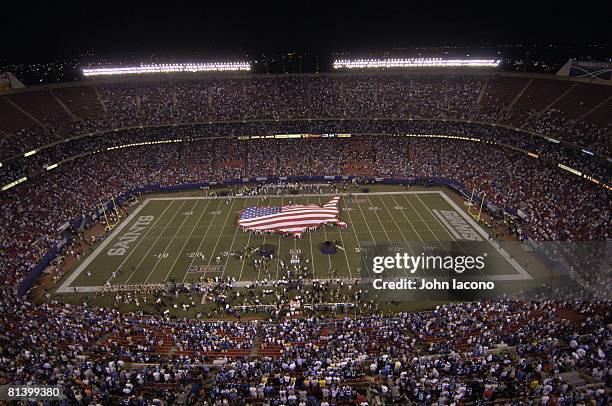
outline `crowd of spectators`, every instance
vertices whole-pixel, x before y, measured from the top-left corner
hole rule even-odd
[[[137,146],[93,153],[63,163],[57,167],[2,193],[2,224],[0,228],[2,247],[0,258],[3,268],[14,271],[2,274],[3,284],[12,284],[23,277],[32,266],[52,247],[63,239],[62,224],[95,211],[101,204],[122,193],[144,185],[157,184],[168,186],[179,184],[269,175],[349,175],[398,178],[445,178],[487,195],[487,199],[493,207],[522,213],[521,228],[516,232],[540,240],[609,240],[611,207],[608,190],[553,166],[547,165],[521,152],[481,142],[398,136],[355,136],[350,138],[261,139],[211,138],[188,141]],[[83,149],[96,148],[88,152],[103,150],[105,145],[130,139],[116,133],[100,147],[88,138],[82,138]],[[153,132],[147,140],[163,139],[163,132]],[[464,134],[476,137],[481,135],[467,127]],[[506,133],[501,130],[497,136],[502,140]]]
[[[557,144],[540,137],[505,127],[452,121],[439,121],[421,120],[407,121],[385,120],[311,120],[307,122],[288,121],[221,123],[163,127],[137,128],[117,132],[113,131],[91,136],[83,136],[42,149],[35,154],[4,162],[0,168],[0,183],[4,185],[24,176],[31,176],[45,171],[45,167],[79,155],[86,154],[137,143],[182,140],[190,141],[203,138],[259,135],[292,134],[372,134],[385,135],[408,134],[428,134],[470,137],[512,148],[518,148],[537,155],[556,164],[561,163],[602,181],[609,183],[612,179],[612,173],[609,162],[603,159],[566,146]],[[253,161],[257,158],[258,151],[251,150],[248,157]],[[259,173],[270,170],[263,167],[253,172]]]
[[[590,121],[588,116],[578,120],[570,120],[560,107],[551,106],[541,111],[524,107],[514,113],[507,104],[491,97],[482,100],[482,95],[494,95],[501,90],[496,88],[498,82],[488,76],[468,75],[434,76],[375,75],[322,75],[315,76],[257,77],[174,81],[126,82],[93,85],[100,106],[94,108],[83,107],[89,113],[82,117],[74,116],[73,121],[66,124],[67,115],[55,118],[44,117],[46,126],[41,127],[33,120],[28,128],[7,127],[2,130],[15,135],[0,137],[3,146],[1,159],[5,160],[19,152],[24,152],[61,139],[89,133],[136,126],[254,120],[297,120],[331,118],[345,118],[446,119],[480,121],[492,124],[506,122],[541,134],[565,140],[609,156],[609,138],[612,122],[602,121],[600,113]],[[27,97],[21,106],[27,110]],[[33,96],[32,104],[40,100]]]
[[[278,404],[445,404],[473,402],[522,402],[545,405],[608,404],[611,399],[606,387],[611,384],[610,354],[610,302],[600,302],[503,299],[441,306],[432,311],[404,313],[384,317],[375,315],[327,319],[319,317],[273,321],[201,321],[131,313],[125,314],[112,309],[63,304],[54,301],[41,305],[20,301],[7,293],[0,300],[2,327],[0,334],[0,382],[18,385],[53,384],[62,386],[68,404],[171,404],[175,402],[190,404],[207,400],[216,405],[244,401]],[[588,382],[576,383],[568,374],[590,377]]]
[[[0,194],[0,261],[1,275],[0,384],[60,384],[70,404],[168,404],[206,399],[215,404],[228,404],[242,399],[273,404],[443,404],[513,400],[547,405],[610,404],[610,302],[501,299],[443,306],[431,311],[382,316],[375,305],[368,306],[369,315],[329,319],[313,317],[254,321],[206,321],[179,319],[54,302],[37,305],[13,297],[12,289],[48,251],[63,241],[66,222],[91,214],[103,203],[124,192],[149,184],[169,185],[262,176],[341,175],[393,178],[444,178],[486,196],[490,210],[517,213],[515,234],[541,241],[609,241],[612,205],[608,190],[557,167],[560,162],[610,184],[610,163],[574,148],[535,136],[528,131],[575,143],[609,155],[609,126],[565,119],[563,111],[552,108],[520,115],[520,131],[491,123],[515,122],[517,117],[502,104],[479,105],[486,77],[343,76],[339,75],[173,82],[149,82],[96,85],[105,115],[71,122],[47,120],[45,128],[24,128],[11,135],[0,134],[2,159],[49,142],[62,141],[31,156],[1,163],[0,184],[5,185],[26,175],[29,180]],[[188,290],[186,294],[207,297],[235,317],[241,311],[226,302],[233,295],[230,283]],[[243,139],[247,135],[352,133],[351,138]],[[287,291],[294,288],[283,280],[271,294],[271,317],[289,302]],[[303,293],[304,300],[318,304],[330,288],[323,284]],[[574,387],[564,379],[571,372],[589,376],[592,384]],[[336,293],[335,299],[353,306],[363,300],[359,291],[347,295]],[[590,282],[607,280],[570,264],[571,271]],[[114,293],[115,304],[140,301],[137,293]],[[259,297],[253,293],[242,296],[241,309],[259,306]],[[469,137],[472,141],[421,136],[429,134]],[[95,133],[63,141],[64,136]],[[48,171],[44,167],[58,163],[58,167]]]

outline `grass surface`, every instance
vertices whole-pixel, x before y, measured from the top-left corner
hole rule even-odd
[[[168,282],[195,282],[201,278],[230,277],[238,281],[278,280],[287,274],[281,263],[289,264],[292,254],[298,254],[312,278],[357,278],[363,275],[362,255],[365,249],[374,254],[382,254],[381,249],[391,248],[385,256],[397,251],[418,255],[425,247],[439,246],[446,251],[448,242],[455,241],[456,235],[434,215],[433,210],[460,211],[439,193],[406,192],[400,187],[385,190],[395,190],[401,194],[382,194],[375,190],[369,194],[342,196],[340,219],[349,224],[346,229],[328,226],[307,234],[301,239],[275,235],[256,235],[239,230],[236,226],[239,213],[248,206],[303,204],[325,204],[331,196],[275,196],[263,200],[257,197],[247,198],[207,198],[182,194],[144,200],[144,204],[133,217],[125,219],[90,256],[81,260],[76,270],[63,281],[63,288],[104,286],[107,282],[113,285],[130,284],[148,284]],[[145,226],[123,255],[108,255],[108,251],[123,237],[141,216],[152,216],[153,220]],[[483,243],[492,262],[480,276],[517,274],[515,270],[497,253],[493,246]],[[260,247],[264,244],[274,245],[277,255],[268,263],[267,270],[257,269],[253,264],[258,254],[238,256],[248,248]],[[336,240],[344,249],[333,255],[321,254],[320,245],[327,240]],[[188,272],[195,267],[210,267],[208,272]]]

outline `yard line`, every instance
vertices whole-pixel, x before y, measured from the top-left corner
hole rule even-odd
[[[455,241],[456,239],[447,229],[438,218],[429,208],[422,200],[417,194],[416,196],[419,201],[426,209],[431,215],[431,216],[435,218],[436,220],[442,227],[451,238]]]
[[[394,217],[390,212],[386,205],[383,198],[380,195],[378,196],[381,201],[387,212],[398,229],[399,230],[402,237],[406,243],[408,247],[414,256],[415,252],[406,238],[401,228],[396,221]],[[409,276],[408,270],[404,267],[404,272],[406,276]]]
[[[410,201],[404,194],[404,198],[415,212],[417,215],[426,226],[430,232],[434,237],[437,241],[441,241],[440,240],[435,232],[430,228],[428,224],[417,209],[414,206]]]
[[[417,230],[412,223],[412,222],[409,218],[404,212],[405,211],[401,210],[400,211],[405,219],[407,220],[409,224],[412,228],[421,242],[424,242],[423,238],[421,236],[418,232]],[[392,196],[393,200],[394,200],[395,204],[399,206],[399,205],[395,197],[396,196]]]
[[[207,235],[209,230],[212,223],[212,218],[208,225],[204,235],[201,239],[197,249],[196,248],[196,253],[200,251],[203,243]],[[189,270],[192,266],[197,256],[195,254],[188,267],[182,280],[183,283],[189,273]],[[219,211],[218,210],[221,205],[223,201],[221,198],[220,201],[219,205],[216,209],[215,211]],[[211,257],[212,259],[212,255],[211,253]]]
[[[176,237],[181,228],[189,217],[189,215],[185,215],[180,227],[178,227],[170,240],[162,252],[163,255],[169,248]],[[161,261],[162,257],[159,257],[149,273],[145,281],[145,285],[147,283],[157,267]],[[197,200],[196,202],[189,211],[193,211],[193,210],[197,204]]]
[[[115,272],[119,271],[132,254],[145,239],[147,236],[153,229],[155,225],[173,203],[175,201],[171,201],[157,218],[153,224],[148,229],[138,242],[130,252],[123,260],[118,266],[115,270]],[[112,280],[112,273],[111,276],[107,279],[105,284],[110,282],[111,278]]]
[[[149,247],[145,254],[140,259],[140,260],[136,266],[134,267],[135,271],[130,274],[128,278],[123,284],[128,284],[132,277],[138,270],[138,268],[143,262],[150,252],[153,247],[157,242],[163,233],[166,229],[168,225],[172,223],[172,222],[176,216],[181,210],[184,205],[185,205],[186,201],[183,201],[182,205],[178,209],[170,220],[160,232],[155,240]]]
[[[215,245],[215,246],[209,259],[208,265],[210,265],[212,258],[216,251],[219,242],[223,234],[224,229],[226,225],[230,215],[232,212],[236,199],[231,199],[232,203],[231,207],[229,208],[228,213],[223,224]]]
[[[164,279],[164,283],[168,278],[168,277],[176,264],[182,253],[187,244],[190,240],[193,234],[196,229],[198,224],[208,208],[209,205],[211,200],[207,200],[207,203],[204,209],[202,210],[200,215],[196,221],[194,226],[193,226],[191,231],[188,236],[180,251],[176,257],[165,278]]]
[[[232,241],[227,258],[226,259],[223,270],[221,276],[221,278],[223,278],[232,250],[235,240],[237,232],[238,232],[239,228],[240,227],[236,226],[235,229],[234,235]],[[241,211],[246,207],[247,200],[245,199],[244,198],[244,203],[242,208]]]
[[[260,279],[261,267],[260,265],[258,272],[257,281],[261,280]],[[264,232],[264,237],[263,239],[262,246],[265,245],[266,238],[267,234],[265,233]]]
[[[278,235],[278,239],[279,243],[278,247],[277,266],[276,276],[276,280],[279,280],[280,261],[281,249],[281,240],[282,236],[280,235]],[[281,194],[281,209],[283,205],[283,197]]]
[[[404,199],[408,202],[417,215],[426,226],[431,234],[433,234],[434,238],[438,241],[440,248],[441,248],[446,252],[444,253],[449,253],[449,252],[446,246],[440,240],[437,235],[430,227],[427,221],[425,221],[425,220],[420,213],[414,206],[410,200],[404,194]],[[427,210],[428,210],[427,206],[425,206]],[[417,196],[418,198],[418,193]]]
[[[362,249],[359,238],[356,231],[354,226],[352,225],[355,224],[352,219],[348,205],[346,211],[349,217],[350,224],[349,225],[352,229],[359,248],[360,254],[362,251]]]
[[[349,277],[352,278],[352,273],[350,265],[346,251],[346,247],[344,243],[343,237],[342,235],[343,231],[338,226],[338,230],[340,237],[342,245],[342,250],[344,253],[345,258],[346,260],[347,266],[349,273]]]
[[[315,267],[314,254],[314,250],[312,242],[312,232],[308,232],[311,250],[311,257],[312,271],[312,275],[314,279],[315,277]],[[309,203],[308,200],[309,198],[307,194],[306,197],[306,205],[310,204]]]
[[[379,214],[378,216],[377,210],[373,210],[378,220],[381,225],[384,232],[387,237],[388,241],[391,243],[393,243],[390,238],[386,230],[386,228],[381,220]],[[372,204],[372,203],[370,198],[368,195],[368,200],[370,203],[371,206]],[[367,225],[367,221],[366,219],[366,223]],[[365,217],[364,218],[365,220]]]
[[[421,204],[423,205],[442,227],[446,232],[452,239],[453,241],[457,241],[457,240],[444,225],[440,220],[422,200],[418,195],[416,195]],[[461,243],[456,244],[458,245],[461,250],[464,254],[469,255],[469,254]],[[483,276],[485,274],[484,273],[481,269],[480,272]]]
[[[363,213],[363,211],[360,205],[360,203],[356,203],[358,207],[363,218],[369,233],[372,239],[372,245],[373,243],[376,248],[376,250],[380,255],[380,252],[376,243],[376,239],[375,239],[367,221],[366,217]]]
[[[326,230],[326,226],[324,223],[321,228],[322,228],[324,232],[325,240],[328,241]],[[329,269],[331,269],[332,268],[331,257],[329,254],[323,254],[327,256],[329,264]],[[318,201],[318,205],[321,206],[322,206],[321,199],[319,196]]]
[[[243,259],[239,276],[238,281],[240,281],[243,273],[244,265],[245,264],[247,259],[246,255],[246,251],[245,249],[245,254]],[[248,239],[247,242],[246,247],[249,247],[251,237],[251,233],[249,231],[248,235]]]

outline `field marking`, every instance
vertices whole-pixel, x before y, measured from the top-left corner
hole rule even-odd
[[[347,253],[346,252],[346,246],[342,235],[343,233],[341,228],[337,226],[338,233],[339,233],[342,245],[342,250],[344,254],[346,261],[347,264],[347,268],[349,272],[349,278],[353,277]],[[339,218],[340,218],[341,211],[339,207],[338,219]],[[351,227],[353,226],[351,225],[347,225]]]
[[[420,218],[421,222],[425,223],[426,226],[430,233],[432,234],[436,241],[440,242],[440,240],[436,234],[432,230],[429,226],[430,225],[426,222],[421,214],[416,208],[410,200],[405,196],[403,196],[405,201],[407,202],[419,218]]]
[[[451,238],[455,241],[456,239],[444,226],[439,220],[437,216],[435,216],[431,209],[425,204],[421,198],[417,195],[416,197],[423,206],[430,214],[433,218],[435,218],[442,227]],[[428,227],[429,228],[428,224],[426,222],[426,224]],[[465,250],[463,250],[464,252],[465,254]]]
[[[208,224],[208,226],[204,235],[201,239],[197,249],[196,248],[196,252],[200,252],[203,243],[207,235],[213,220],[216,215],[212,215],[214,216]],[[182,280],[183,283],[189,273],[189,270],[192,266],[195,261],[196,257],[197,256],[194,256],[191,261],[185,272],[185,274]],[[219,205],[215,211],[216,211],[220,208],[223,201],[221,199]],[[212,253],[211,256],[212,258]]]
[[[376,192],[372,193],[354,192],[325,193],[307,194],[295,195],[298,197],[319,197],[328,196],[332,197],[337,196],[345,197],[354,196],[389,195],[401,195],[424,194],[436,194],[441,193],[438,191],[402,191],[398,192]],[[238,196],[186,196],[171,198],[173,197],[156,197],[146,199],[148,200],[186,200],[209,199],[217,199],[221,200],[230,198],[233,199],[247,199],[256,197],[261,198],[278,198],[284,195],[276,195]]]
[[[359,250],[360,255],[363,255],[363,251],[359,238],[355,229],[351,214],[350,215],[350,210],[348,210],[349,206],[347,201],[346,205],[347,209],[346,211],[349,217],[349,221],[350,221],[349,227],[351,227],[353,232],[355,236],[355,239],[357,243]],[[359,273],[358,277],[361,277],[361,266],[359,266]]]
[[[449,197],[444,193],[440,191],[436,192],[453,208],[482,236],[484,240],[489,242],[490,244],[518,273],[514,275],[492,275],[488,277],[492,280],[501,280],[505,281],[512,280],[532,280],[533,278],[529,273],[525,271],[523,267],[513,258],[497,243],[490,239],[488,234],[464,211]],[[504,277],[503,279],[493,277]]]
[[[453,241],[461,240],[461,239],[454,229],[445,221],[443,224],[440,220],[440,216],[438,211],[430,209],[417,194],[417,198],[421,204],[430,214],[442,227],[446,233],[450,236]],[[469,254],[465,249],[462,244],[459,243],[458,245],[461,250],[464,254],[469,255]],[[460,238],[454,238],[456,237],[448,230],[452,230],[455,235]],[[483,269],[478,271],[483,275],[485,275]],[[448,225],[446,228],[444,224]],[[487,238],[484,239],[487,240]]]
[[[175,217],[177,216],[184,206],[186,202],[183,202],[177,211],[170,220],[170,222],[164,227],[155,240],[149,247],[146,253],[140,259],[138,263],[135,268],[135,271],[130,274],[128,278],[125,282],[126,285],[130,280],[136,273],[141,265],[148,256],[150,252],[159,240],[161,236],[165,231],[168,225],[171,224]],[[159,257],[154,268],[161,259]],[[150,275],[150,272],[145,282],[146,283]],[[180,230],[178,228],[174,235]],[[162,254],[166,251],[164,250],[161,254]]]
[[[138,267],[142,264],[149,253],[153,247],[157,243],[166,229],[172,222],[176,216],[182,209],[186,202],[183,203],[174,214],[170,219],[170,220],[159,233],[147,251],[140,259],[134,268],[134,272],[129,275],[126,281],[121,283],[122,285],[126,285],[138,270]]]
[[[326,241],[329,241],[327,235],[326,230],[326,226],[327,226],[324,222],[321,227],[323,229],[324,235]],[[328,259],[329,267],[328,271],[331,271],[332,268],[331,255],[327,254],[323,254],[326,255]],[[321,207],[322,207],[321,198],[318,198],[318,206]]]
[[[245,254],[242,263],[239,276],[238,281],[241,280],[243,272],[244,266],[247,260],[246,250],[245,249]],[[250,245],[251,234],[253,233],[248,233],[248,238],[246,246],[247,248],[251,246]]]
[[[373,210],[378,220],[378,221],[381,225],[386,236],[388,241],[391,243],[393,243],[393,241],[391,241],[390,237],[380,218],[380,217],[378,214],[378,210]],[[376,206],[372,206],[373,204],[369,196],[368,198],[368,202],[370,203],[370,207],[378,207]],[[367,221],[366,219],[366,223],[367,225]]]
[[[372,240],[371,239],[372,244],[375,244],[376,240],[374,237],[372,232],[367,221],[367,220],[359,203],[355,203],[358,207],[363,218],[369,233]],[[374,246],[377,248],[378,255],[380,252],[378,249],[377,245]]]
[[[132,219],[147,205],[150,199],[147,199],[138,207],[120,224],[116,227],[114,232],[109,236],[96,248],[96,250],[86,258],[84,260],[75,271],[73,271],[56,291],[58,293],[65,293],[70,292],[69,286],[82,272],[106,247],[127,225],[131,223]]]
[[[357,193],[309,194],[300,195],[307,198],[310,196],[342,196],[405,195],[426,195],[436,194],[441,197],[454,209],[482,236],[490,243],[493,247],[519,273],[512,275],[485,275],[482,279],[489,280],[508,281],[533,279],[512,257],[495,242],[489,239],[489,235],[453,201],[443,191],[405,191],[399,192]],[[64,282],[55,292],[59,293],[84,292],[95,292],[105,289],[105,286],[68,287],[92,261],[97,258],[99,254],[132,220],[146,205],[149,201],[156,200],[172,201],[177,200],[210,200],[215,199],[220,200],[219,208],[226,197],[216,197],[200,196],[202,197],[148,198],[120,224],[116,227],[114,232],[103,241],[90,256],[86,257],[83,262]],[[356,203],[360,210],[367,228],[369,235],[373,238],[372,232],[360,205]],[[247,286],[255,281],[238,281],[235,286]],[[421,240],[421,236],[402,210],[402,215],[406,218]],[[361,250],[361,243],[354,228],[353,229],[357,244]],[[358,279],[342,278],[335,278],[347,281],[358,281]],[[242,198],[252,198],[252,196],[237,197],[232,195],[231,199]],[[278,198],[278,195],[265,195],[269,198]],[[353,224],[351,213],[347,211],[350,220]],[[263,283],[259,279],[261,270],[256,281]],[[208,233],[210,226],[210,222],[206,232]],[[313,253],[311,244],[311,259]],[[269,285],[275,281],[268,281]],[[187,278],[185,274],[183,281]],[[434,217],[433,221],[438,221]],[[264,233],[264,243],[266,237]]]
[[[276,280],[279,280],[280,263],[281,249],[282,236],[279,233],[278,238],[278,247],[276,273]],[[281,209],[283,205],[283,196],[281,196]]]
[[[169,270],[165,278],[164,279],[164,283],[168,278],[172,270],[173,270],[185,247],[190,240],[196,228],[195,225],[187,238],[186,238],[185,242],[181,248],[180,252],[179,252]],[[200,221],[206,212],[210,204],[210,200],[208,200],[206,205],[202,211],[195,224],[197,225]],[[186,216],[186,218],[188,217],[190,216]]]
[[[227,224],[229,217],[232,212],[235,201],[234,199],[230,199],[232,203],[230,208],[228,209],[228,213],[223,224],[223,226],[221,232],[218,237],[216,241],[215,246],[212,251],[212,254],[209,259],[208,263],[209,267],[212,260],[213,254],[214,256],[219,242],[222,236],[223,232],[224,229]],[[227,203],[226,206],[228,205]]]
[[[433,212],[440,222],[442,222],[447,229],[454,235],[455,239],[460,240],[462,239],[460,235],[457,232],[448,222],[440,213],[438,209],[432,209],[431,211]]]
[[[138,271],[138,267],[142,264],[149,254],[151,250],[160,238],[163,233],[176,216],[179,213],[186,202],[183,202],[179,208],[174,214],[170,220],[159,233],[157,237],[149,247],[145,254],[141,257],[139,263],[133,268],[136,270],[129,275],[127,280],[121,284],[127,284],[136,273]]]
[[[308,234],[310,243],[311,251],[311,257],[312,271],[312,275],[314,279],[315,273],[315,269],[314,252],[314,248],[312,242],[312,234],[310,231]],[[307,195],[306,198],[306,205],[310,204],[309,203],[309,195]]]
[[[236,226],[235,229],[231,245],[228,252],[228,256],[226,258],[223,270],[221,276],[222,279],[224,275],[232,252],[232,251],[236,236],[240,227]],[[241,210],[241,213],[244,209],[248,201],[245,200]],[[223,234],[220,234],[220,238],[221,236]],[[233,204],[232,207],[233,209]]]
[[[413,255],[415,254],[415,252],[412,248],[409,242],[401,229],[395,220],[394,216],[392,215],[386,205],[386,204],[383,199],[379,196],[380,199],[387,212],[392,219],[403,238]],[[409,271],[406,269],[404,269],[404,274],[409,277]]]
[[[339,281],[348,284],[370,283],[374,278],[355,278],[341,277],[339,278],[320,278],[304,279],[303,283],[307,285],[312,285],[314,281],[322,282],[335,283]],[[260,286],[267,286],[274,287],[278,281],[274,280],[245,280],[241,281],[232,282],[232,286],[236,288],[250,287],[257,283]],[[512,281],[516,278],[504,279],[510,275],[486,275],[482,276],[474,276],[469,280],[480,281]],[[103,291],[109,287],[104,286],[86,286],[82,287],[77,287],[76,293],[93,293]],[[422,279],[431,280],[435,279],[434,276],[427,276]],[[197,283],[203,286],[209,286],[215,283]],[[76,292],[73,290],[68,290],[57,293],[71,293]],[[192,284],[196,284],[196,282],[192,282]]]
[[[416,228],[414,226],[412,222],[404,212],[403,210],[399,210],[402,214],[404,218],[408,221],[409,225],[410,225],[421,242],[422,243],[424,243],[424,241],[421,236],[418,232]],[[399,206],[398,202],[395,197],[396,196],[392,196],[393,200],[395,203],[395,204]],[[414,252],[416,251],[412,250],[413,253],[416,253]]]
[[[147,237],[149,233],[153,230],[155,225],[163,216],[173,203],[172,201],[162,212],[156,219],[154,222],[140,239],[137,243],[119,265],[115,268],[115,272],[119,271],[121,268],[130,257]],[[109,283],[113,277],[111,272],[111,274],[105,282],[105,285]]]

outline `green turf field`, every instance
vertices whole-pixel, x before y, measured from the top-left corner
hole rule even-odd
[[[303,204],[325,204],[333,195],[302,195],[259,197],[169,197],[145,198],[135,210],[111,231],[110,235],[63,280],[56,292],[91,292],[99,290],[105,285],[150,284],[170,282],[195,282],[214,277],[231,277],[243,285],[259,280],[278,280],[287,274],[281,263],[289,264],[292,255],[300,258],[300,265],[307,267],[311,278],[323,279],[334,278],[354,279],[362,276],[362,254],[367,251],[386,249],[393,251],[405,250],[416,255],[425,247],[461,240],[463,233],[439,214],[452,212],[464,220],[464,224],[483,239],[487,255],[496,261],[480,277],[501,280],[519,280],[530,279],[529,274],[490,243],[484,230],[442,191],[398,191],[394,192],[356,193],[342,196],[340,207],[340,219],[349,225],[345,230],[330,225],[306,234],[300,239],[272,234],[258,235],[241,231],[236,225],[239,213],[248,206]],[[261,257],[256,253],[249,255],[245,253],[265,244],[274,245],[276,253],[265,269],[254,267],[254,260]],[[322,254],[320,244],[333,239],[343,248],[333,255]]]

